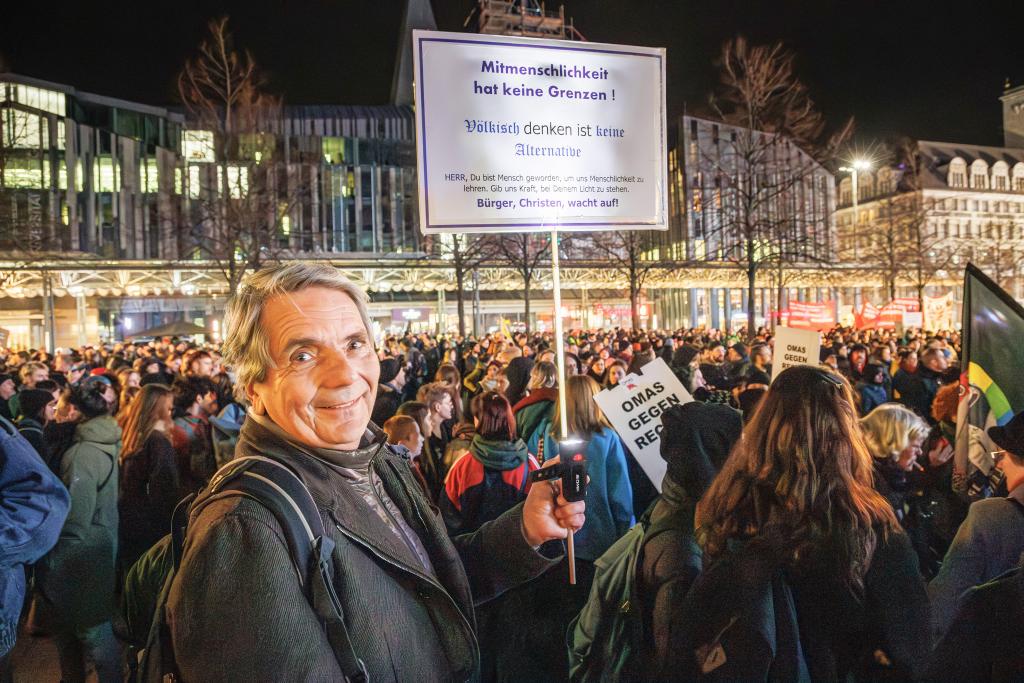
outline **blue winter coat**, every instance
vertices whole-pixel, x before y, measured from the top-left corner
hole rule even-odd
[[[576,556],[586,560],[596,560],[620,537],[634,525],[632,490],[628,473],[625,451],[620,438],[613,429],[603,429],[590,436],[585,453],[590,480],[586,495],[586,520],[582,529],[575,534],[574,540]],[[550,433],[549,423],[544,422],[545,434],[544,455],[546,459],[558,454],[557,442]]]
[[[25,596],[25,565],[33,563],[48,552],[55,545],[69,509],[69,495],[62,483],[50,470],[28,442],[9,421],[0,416],[0,657],[4,656],[14,645],[18,621]]]

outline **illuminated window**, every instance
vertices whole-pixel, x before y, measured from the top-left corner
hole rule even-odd
[[[324,160],[327,164],[335,165],[342,164],[345,160],[345,139],[341,137],[324,137],[322,141],[322,148]]]
[[[184,184],[183,175],[183,171],[180,167],[174,169],[174,193],[177,195],[181,195],[183,191],[183,182]]]
[[[139,186],[142,192],[147,193],[159,193],[159,188],[158,165],[156,159],[145,159],[139,164],[140,181]]]
[[[214,135],[212,131],[194,130],[187,130],[183,132],[183,154],[187,162],[202,162],[211,163],[215,161]]]
[[[970,179],[970,187],[974,189],[988,189],[988,165],[983,159],[977,159],[971,164]]]
[[[2,178],[4,187],[9,188],[32,189],[42,189],[44,185],[44,178],[43,165],[39,159],[13,157],[15,158],[6,159]]]
[[[118,180],[118,170],[113,158],[109,156],[100,156],[95,159],[94,164],[94,190],[97,192],[115,192],[119,191],[120,187]]]
[[[289,215],[284,214],[281,219],[281,228],[282,234],[287,236],[291,234],[291,220]]]
[[[200,168],[195,165],[188,165],[188,194],[189,198],[196,199],[200,198]]]
[[[28,107],[63,116],[66,114],[65,97],[62,93],[25,85],[0,82],[0,101],[5,101],[7,97],[7,90],[9,86],[12,101],[22,104]]]
[[[947,180],[947,184],[951,187],[961,188],[966,187],[966,163],[962,158],[956,157],[949,162],[949,170]]]
[[[45,125],[38,115],[13,109],[7,109],[4,116],[3,127],[3,145],[10,148],[31,149],[39,149],[44,139]]]
[[[248,195],[249,185],[249,169],[244,166],[227,166],[227,180],[229,187],[229,196],[234,199],[239,199]]]
[[[81,159],[76,161],[75,170],[75,190],[78,192],[84,192],[85,176],[85,172],[83,163]]]
[[[66,162],[63,158],[58,161],[58,168],[57,187],[61,190],[67,190],[68,184],[68,170]]]

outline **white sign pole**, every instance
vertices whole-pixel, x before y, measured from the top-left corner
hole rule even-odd
[[[563,339],[564,335],[561,308],[560,275],[557,226],[551,230],[550,247],[552,260],[554,341],[555,339],[558,377],[559,423],[560,443],[568,438],[567,423],[565,355]],[[567,551],[569,567],[569,581],[572,586],[576,584],[574,541],[573,531],[569,528],[567,539]]]

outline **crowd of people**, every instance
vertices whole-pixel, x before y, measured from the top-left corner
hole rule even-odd
[[[53,636],[64,682],[84,681],[90,666],[101,683],[133,675],[152,630],[129,613],[142,602],[132,581],[170,532],[179,502],[194,495],[187,535],[160,613],[181,680],[340,680],[351,649],[370,680],[578,680],[603,630],[586,607],[600,592],[602,557],[639,524],[643,531],[631,594],[643,636],[632,656],[639,680],[994,680],[1024,673],[1024,659],[1004,642],[993,612],[1015,619],[1024,608],[1019,567],[1024,539],[1024,416],[987,431],[971,427],[968,471],[954,471],[960,344],[958,334],[837,329],[823,335],[819,365],[791,368],[772,381],[772,334],[767,329],[733,335],[707,328],[671,331],[571,330],[565,335],[561,373],[550,333],[490,333],[474,338],[407,333],[373,341],[361,293],[328,268],[291,264],[259,273],[232,303],[223,346],[170,339],[46,351],[0,349],[0,522],[0,650],[8,679],[15,633]],[[285,462],[311,493],[330,537],[334,593],[348,629],[332,633],[297,582],[281,523],[252,500],[208,499],[226,465],[249,457]],[[695,399],[662,414],[661,453],[668,471],[656,488],[596,403],[595,395],[661,357]],[[535,482],[534,471],[559,463],[562,421],[586,458],[590,480],[584,505],[561,499],[557,485]],[[746,624],[766,587],[774,603],[769,655]],[[574,533],[576,583],[570,585],[562,538]]]

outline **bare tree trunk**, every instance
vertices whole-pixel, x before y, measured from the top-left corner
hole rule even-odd
[[[466,334],[464,294],[463,290],[464,284],[464,268],[457,257],[455,271],[457,290],[456,288],[458,327],[460,337],[465,338]]]
[[[526,334],[529,334],[531,329],[530,318],[531,306],[530,308],[531,300],[530,286],[532,277],[528,276],[524,276],[524,306],[525,328]]]
[[[639,289],[636,284],[635,277],[631,277],[629,285],[630,289],[630,297],[631,313],[633,330],[636,331],[641,329],[639,309]]]
[[[747,240],[747,292],[748,296],[747,309],[747,335],[748,339],[755,337],[756,321],[755,297],[757,265],[754,256],[754,244],[752,240]],[[727,322],[727,330],[731,322],[731,304],[727,300],[725,303]]]

